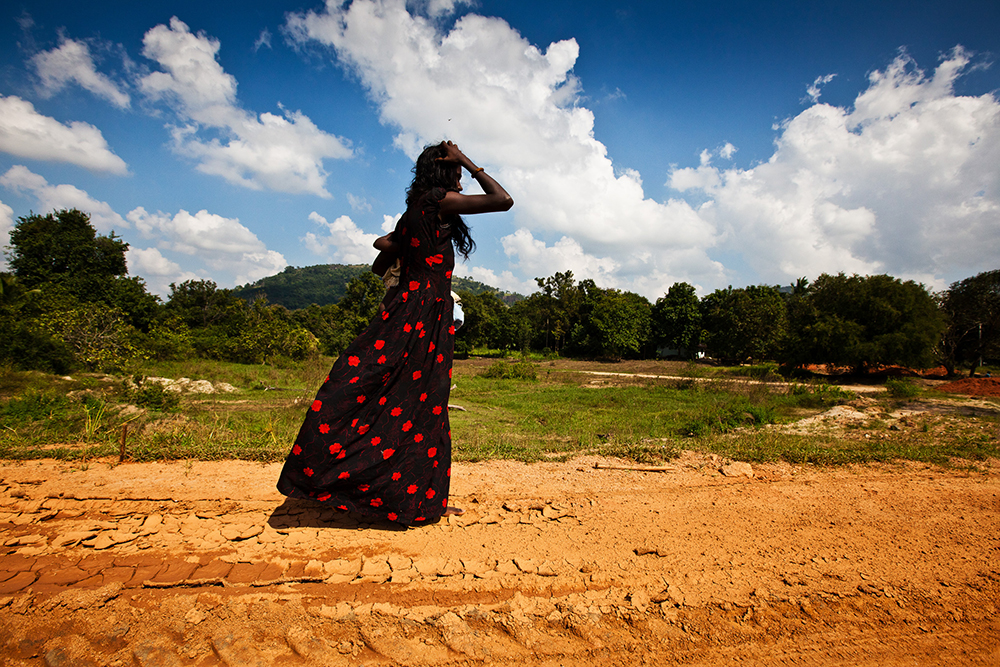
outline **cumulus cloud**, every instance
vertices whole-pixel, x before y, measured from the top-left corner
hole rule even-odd
[[[65,209],[77,209],[90,215],[90,221],[99,232],[106,233],[130,226],[108,203],[94,199],[86,192],[70,184],[50,185],[44,177],[34,173],[22,165],[16,165],[0,177],[0,184],[16,193],[33,196],[37,200],[39,210],[46,212]]]
[[[231,280],[221,276],[215,281],[228,286],[247,283],[279,272],[287,266],[285,258],[278,252],[267,249],[264,243],[252,232],[234,218],[227,218],[202,210],[192,214],[183,209],[173,215],[161,212],[149,213],[141,206],[127,213],[127,218],[144,237],[156,240],[156,248],[188,256],[224,275]]]
[[[203,278],[192,271],[186,271],[177,263],[167,258],[156,248],[138,248],[130,246],[126,253],[126,261],[130,274],[143,277],[150,292],[163,297],[168,297],[170,293],[169,287],[171,283],[179,284],[188,280],[198,280]]]
[[[871,73],[868,88],[858,96],[852,109],[816,103],[782,125],[773,156],[765,163],[750,169],[721,169],[706,161],[696,168],[675,169],[667,184],[679,190],[695,190],[710,199],[696,211],[700,219],[721,230],[723,250],[741,255],[762,282],[788,282],[798,276],[813,277],[822,272],[883,273],[920,280],[938,287],[994,266],[1000,254],[1000,103],[993,95],[957,96],[953,84],[970,63],[970,57],[960,46],[945,56],[932,75],[925,74],[904,52],[885,69]]]
[[[58,92],[70,83],[74,83],[121,108],[129,108],[131,96],[107,76],[97,71],[88,44],[82,41],[62,38],[58,47],[37,53],[28,61],[39,77],[42,95],[48,97]]]
[[[553,43],[543,50],[529,43],[503,20],[470,14],[460,17],[446,33],[434,19],[411,14],[403,0],[357,0],[346,7],[330,1],[324,10],[288,15],[285,32],[297,44],[317,42],[334,48],[340,62],[357,74],[379,106],[382,122],[396,129],[395,144],[413,158],[424,144],[447,137],[470,149],[471,156],[491,169],[518,201],[514,213],[518,228],[505,244],[524,272],[545,263],[528,258],[543,255],[554,262],[543,270],[545,275],[570,268],[581,277],[601,277],[605,284],[626,287],[642,277],[664,272],[681,256],[693,274],[688,279],[722,280],[722,267],[705,252],[715,243],[715,231],[681,199],[661,203],[645,196],[639,174],[633,170],[616,171],[603,144],[594,138],[592,112],[577,104],[581,85],[571,72],[580,49],[574,39]]]
[[[0,151],[26,158],[75,164],[90,170],[122,174],[127,174],[127,164],[110,150],[100,130],[90,124],[78,121],[65,124],[37,112],[31,103],[16,96],[0,96]]]
[[[0,251],[6,248],[9,244],[9,235],[14,226],[14,218],[13,209],[9,206],[0,201]],[[6,254],[0,252],[0,270],[7,270]]]
[[[349,216],[343,215],[331,222],[316,212],[311,212],[308,218],[323,230],[319,235],[309,231],[301,240],[310,251],[334,263],[355,264],[366,264],[372,262],[378,253],[372,245],[379,235],[364,233]]]
[[[221,43],[203,33],[193,34],[185,23],[174,17],[169,26],[159,25],[149,30],[144,37],[143,56],[160,64],[161,71],[152,72],[139,80],[139,87],[150,100],[165,102],[176,114],[181,124],[171,128],[174,151],[196,161],[199,170],[252,189],[266,189],[297,194],[308,193],[327,198],[332,197],[325,187],[327,175],[322,160],[349,158],[353,153],[345,140],[322,131],[302,112],[282,109],[282,114],[262,113],[257,115],[240,108],[236,97],[237,81],[215,60]]]

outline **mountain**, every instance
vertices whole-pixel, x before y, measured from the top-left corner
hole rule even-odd
[[[235,296],[249,300],[261,295],[266,296],[269,303],[281,305],[290,310],[305,308],[314,303],[321,306],[337,302],[345,295],[347,285],[355,278],[370,270],[370,265],[354,265],[327,264],[305,267],[287,267],[280,273],[231,290]],[[454,277],[452,286],[455,291],[466,291],[477,294],[489,291],[496,292],[499,297],[509,305],[525,297],[519,294],[502,291],[480,282],[465,278]]]

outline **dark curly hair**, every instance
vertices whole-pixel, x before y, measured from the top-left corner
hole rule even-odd
[[[406,204],[408,211],[426,193],[435,188],[441,188],[447,191],[457,191],[458,179],[456,175],[456,163],[437,160],[446,155],[445,142],[436,144],[427,146],[419,156],[413,168],[414,178],[406,193]],[[458,251],[467,259],[470,253],[474,251],[475,245],[470,233],[470,229],[460,215],[442,215],[444,223],[450,226],[451,236]]]

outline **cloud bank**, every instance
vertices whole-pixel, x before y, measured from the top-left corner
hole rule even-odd
[[[46,213],[64,209],[77,209],[89,214],[91,223],[101,233],[108,233],[130,227],[129,223],[118,214],[107,202],[96,200],[84,191],[70,184],[50,185],[44,177],[34,173],[22,165],[16,165],[0,177],[0,185],[14,192],[34,197],[38,203],[38,209]]]
[[[31,103],[16,96],[0,96],[0,151],[20,157],[39,160],[70,163],[93,171],[124,175],[128,171],[126,163],[110,150],[100,130],[90,124],[78,121],[65,124],[37,112]]]
[[[63,38],[57,48],[35,54],[29,61],[30,66],[34,69],[40,80],[40,92],[45,97],[49,97],[58,92],[70,83],[74,83],[120,108],[129,108],[131,100],[127,92],[105,75],[97,71],[87,42]]]
[[[515,230],[501,237],[515,287],[531,277],[568,269],[606,285],[632,289],[655,299],[677,280],[691,282],[705,291],[728,284],[785,283],[824,272],[885,272],[938,285],[994,266],[999,255],[1000,107],[994,95],[956,96],[953,83],[970,65],[970,56],[959,47],[945,56],[932,75],[926,75],[903,53],[883,71],[875,71],[851,109],[820,103],[821,89],[834,75],[819,76],[806,90],[806,110],[776,127],[775,152],[767,162],[750,168],[715,166],[712,159],[733,159],[738,147],[723,141],[721,149],[705,152],[698,167],[673,169],[665,185],[678,193],[659,202],[646,193],[639,172],[615,168],[594,132],[593,113],[580,104],[580,84],[571,73],[580,49],[574,40],[555,42],[542,49],[532,45],[502,20],[468,13],[449,26],[430,12],[412,14],[403,0],[357,0],[346,7],[331,0],[323,10],[288,15],[284,33],[293,44],[329,46],[337,62],[358,77],[379,109],[381,121],[395,131],[395,145],[413,158],[423,144],[446,137],[466,146],[515,195]],[[473,219],[479,233],[502,235],[486,217]],[[504,276],[475,265],[467,270],[474,275]]]

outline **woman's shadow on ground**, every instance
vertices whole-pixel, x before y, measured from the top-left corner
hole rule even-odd
[[[390,532],[401,532],[407,530],[407,526],[387,520],[380,520],[355,513],[343,511],[316,501],[287,497],[284,502],[273,510],[267,521],[269,526],[279,532],[287,533],[292,528],[306,528],[352,530],[374,530]]]

